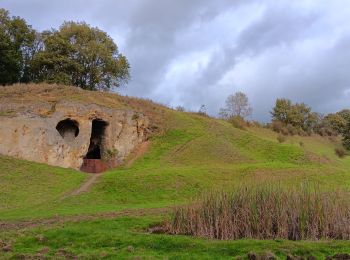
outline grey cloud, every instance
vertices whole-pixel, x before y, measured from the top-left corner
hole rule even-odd
[[[350,5],[343,0],[325,1],[306,1],[210,0],[176,0],[137,0],[121,1],[103,0],[99,1],[85,0],[67,0],[55,1],[33,0],[0,0],[0,6],[10,10],[12,14],[22,16],[37,29],[41,30],[59,26],[65,20],[83,20],[108,32],[120,46],[121,51],[127,56],[131,64],[132,79],[127,87],[121,89],[121,93],[150,98],[173,106],[182,105],[194,110],[199,109],[201,104],[206,104],[208,111],[215,115],[224,102],[227,95],[239,90],[246,92],[249,96],[254,109],[254,118],[265,120],[269,118],[269,112],[276,97],[287,97],[299,102],[306,102],[321,112],[333,111],[348,105],[350,78],[348,70],[350,63],[350,29],[343,25],[350,15]],[[178,72],[175,68],[184,68]],[[197,56],[202,55],[202,59]]]
[[[206,68],[202,71],[200,76],[194,84],[189,87],[190,95],[184,93],[183,98],[186,105],[196,102],[198,107],[201,103],[198,102],[209,104],[209,113],[215,114],[223,104],[226,96],[245,87],[243,86],[236,86],[234,82],[231,83],[231,87],[219,85],[219,82],[228,71],[232,70],[238,59],[245,56],[258,56],[270,48],[282,45],[290,45],[305,35],[305,28],[310,27],[317,19],[317,15],[313,14],[307,14],[299,15],[279,7],[267,8],[261,17],[241,32],[234,47],[228,47],[222,46],[219,52],[214,55]],[[256,75],[258,78],[260,75]]]
[[[299,51],[294,52],[301,52],[295,57],[288,55],[286,59],[278,60],[268,59],[262,64],[271,69],[261,68],[255,69],[254,73],[261,75],[250,82],[253,96],[257,97],[254,101],[256,112],[256,117],[261,119],[268,120],[270,116],[265,112],[270,110],[276,98],[283,97],[289,98],[296,102],[304,102],[309,105],[315,110],[322,113],[327,113],[336,111],[349,106],[348,100],[349,96],[346,92],[350,90],[350,74],[347,72],[350,65],[350,39],[348,36],[339,39],[335,44],[323,49],[317,50],[310,56],[307,52]],[[288,67],[288,74],[282,69]]]
[[[237,49],[241,52],[246,52],[250,51],[254,54],[259,54],[259,52],[264,51],[269,48],[274,46],[283,44],[290,45],[294,43],[297,40],[303,37],[307,37],[308,29],[312,27],[313,23],[317,21],[318,15],[315,13],[311,13],[301,14],[288,9],[284,6],[273,6],[267,8],[261,18],[252,24],[241,33],[237,42]]]
[[[178,38],[198,20],[208,22],[220,13],[222,9],[217,7],[232,7],[242,2],[240,1],[219,1],[219,3],[213,0],[207,1],[205,5],[199,0],[189,1],[183,0],[179,1],[165,0],[160,2],[152,0],[143,3],[130,17],[130,23],[133,31],[127,39],[127,47],[126,52],[132,64],[132,75],[138,75],[134,76],[128,93],[135,95],[139,95],[143,90],[143,96],[152,97],[153,93],[159,89],[157,87],[162,80],[162,77],[166,72],[170,63],[178,56],[191,51],[178,44]],[[164,96],[168,95],[170,91],[164,90]],[[186,42],[181,44],[187,45]],[[167,102],[168,100],[162,100]],[[216,8],[211,7],[216,6]]]

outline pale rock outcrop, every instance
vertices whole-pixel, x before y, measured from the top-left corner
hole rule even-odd
[[[122,162],[129,153],[134,149],[136,145],[147,139],[148,121],[144,115],[130,110],[121,110],[108,108],[93,104],[88,105],[76,102],[61,101],[57,103],[44,102],[33,104],[26,106],[22,104],[0,104],[0,111],[17,111],[14,113],[8,114],[4,113],[0,114],[0,154],[12,156],[24,159],[62,167],[79,169],[89,149],[93,120],[103,120],[106,124],[102,138],[101,153],[109,155],[109,160],[114,161],[113,165]],[[68,123],[64,122],[58,127],[58,124],[66,119]]]

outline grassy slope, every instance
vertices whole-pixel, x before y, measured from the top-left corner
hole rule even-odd
[[[308,241],[260,240],[217,241],[183,236],[155,235],[148,234],[145,230],[150,224],[156,223],[161,219],[157,217],[123,217],[113,220],[103,220],[66,224],[58,228],[43,228],[22,232],[20,236],[15,233],[5,233],[7,240],[14,241],[14,250],[21,253],[6,254],[6,256],[15,255],[35,255],[40,250],[46,247],[50,249],[46,256],[55,258],[56,252],[63,249],[70,254],[76,255],[81,259],[138,259],[137,256],[143,259],[233,259],[238,256],[245,257],[249,251],[259,254],[263,254],[267,252],[272,252],[280,259],[284,259],[287,254],[303,256],[315,256],[319,259],[323,259],[328,255],[333,255],[339,252],[350,252],[350,246],[348,242],[344,241],[333,242],[329,241],[308,242]],[[131,253],[127,248],[131,246],[135,249]],[[38,236],[44,239],[37,240]]]
[[[163,119],[164,133],[153,137],[150,150],[130,167],[122,167],[105,173],[96,185],[88,192],[78,196],[64,197],[84,180],[85,175],[75,171],[12,159],[7,157],[0,157],[0,220],[11,220],[62,215],[85,214],[133,208],[146,208],[170,206],[181,203],[186,203],[187,199],[209,188],[229,189],[243,182],[279,182],[283,185],[295,185],[304,180],[314,180],[326,189],[348,189],[350,184],[349,158],[339,160],[333,152],[338,143],[318,137],[292,137],[284,144],[277,143],[275,133],[265,129],[254,128],[244,131],[234,128],[226,122],[210,119],[193,114],[172,111],[141,100],[122,98],[116,95],[84,92],[64,88],[49,91],[46,98],[50,99],[67,98],[89,102],[105,104],[111,107],[130,107],[137,110],[144,110],[147,115],[159,122]],[[139,229],[157,220],[157,217],[135,218],[70,224],[62,230],[54,228],[30,230],[14,244],[17,252],[32,252],[42,245],[33,239],[34,234],[43,233],[50,237],[48,246],[53,250],[63,247],[77,254],[97,255],[106,250],[110,255],[129,256],[124,247],[132,243],[137,249],[135,254],[154,256],[179,256],[179,250],[183,249],[199,257],[219,256],[224,257],[253,250],[260,251],[269,248],[281,255],[284,249],[302,254],[324,251],[323,255],[338,251],[340,246],[343,252],[350,252],[350,246],[348,242],[301,243],[264,241],[213,242],[182,237],[159,236],[143,234]],[[94,243],[94,235],[109,238],[108,242]],[[16,232],[0,233],[0,237],[17,237]],[[75,242],[71,245],[63,242],[62,237],[67,237]],[[299,144],[300,140],[305,144],[302,148]],[[28,94],[27,99],[36,99]],[[86,251],[85,246],[93,248]],[[0,96],[9,96],[8,92]],[[71,90],[70,96],[65,94]],[[88,233],[94,228],[93,234]],[[16,101],[15,95],[10,95]]]

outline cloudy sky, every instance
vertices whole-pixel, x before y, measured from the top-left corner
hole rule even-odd
[[[14,15],[21,16],[37,30],[56,28],[65,20],[84,21],[105,31],[114,39],[122,53],[127,56],[131,65],[131,82],[119,92],[129,95],[149,98],[170,106],[182,105],[189,110],[197,111],[203,103],[210,114],[216,115],[228,95],[240,90],[247,94],[254,110],[253,119],[268,120],[271,108],[278,97],[286,97],[298,102],[304,102],[312,106],[314,110],[322,113],[331,112],[350,106],[350,0],[153,0],[50,0],[0,0],[0,7],[7,9]]]

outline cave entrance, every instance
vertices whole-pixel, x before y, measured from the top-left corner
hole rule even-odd
[[[87,154],[86,153],[85,159],[101,159],[104,151],[105,137],[105,132],[108,125],[108,123],[104,121],[99,119],[96,119],[92,121],[92,128],[90,142],[89,148]]]
[[[83,160],[83,164],[80,170],[87,172],[96,173],[101,172],[107,169],[107,167],[101,159],[105,150],[105,134],[108,123],[105,121],[98,119],[92,120],[92,126],[90,142],[87,154],[86,155]]]
[[[79,132],[79,125],[77,121],[73,120],[68,118],[59,122],[56,127],[56,129],[64,140],[71,142],[78,136]]]

